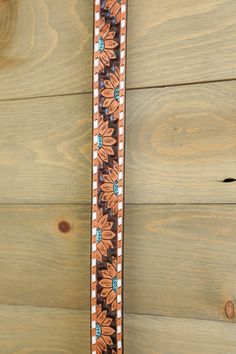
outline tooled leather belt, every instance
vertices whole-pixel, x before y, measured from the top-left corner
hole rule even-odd
[[[123,341],[122,337],[123,319],[123,291],[122,275],[123,271],[123,201],[124,185],[124,132],[125,110],[125,69],[126,47],[126,0],[94,0],[94,67],[93,90],[93,143],[92,208],[91,277],[91,354],[123,354]]]

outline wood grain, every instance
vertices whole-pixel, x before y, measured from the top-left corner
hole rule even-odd
[[[236,206],[224,205],[186,205],[182,206],[158,205],[134,205],[126,207],[125,234],[125,311],[131,313],[144,313],[152,315],[157,315],[216,320],[226,320],[224,308],[226,300],[236,300],[236,256],[235,252],[236,242],[235,236],[236,222]]]
[[[0,9],[0,83],[0,99],[22,97],[43,96],[76,92],[91,91],[92,77],[91,73],[92,57],[92,45],[93,1],[73,0],[59,0],[55,1],[47,0],[38,1],[34,0],[8,0]]]
[[[35,354],[88,354],[89,350],[89,311],[84,311],[57,309],[45,309],[32,307],[0,306],[0,314],[1,318],[0,327],[0,354],[11,354],[13,353],[26,354],[30,353]],[[235,345],[235,324],[220,323],[216,322],[169,318],[164,318],[151,316],[125,315],[125,354],[179,354],[211,354],[234,353]]]
[[[45,203],[65,203],[78,201],[81,203],[90,201],[91,169],[91,132],[92,128],[91,109],[91,97],[86,95],[71,96],[24,100],[8,102],[0,102],[0,119],[1,123],[0,136],[0,203],[26,203],[30,202]]]
[[[48,309],[25,306],[0,306],[0,314],[1,318],[0,325],[0,354],[79,354],[89,354],[89,311],[79,311],[59,309]]]
[[[226,178],[236,178],[236,82],[229,82],[160,89],[136,90],[128,92],[127,99],[126,162],[126,203],[234,203],[236,199],[236,183],[221,183]],[[86,203],[90,203],[91,155],[91,95],[85,94],[41,99],[19,100],[8,102],[0,102],[0,118],[1,122],[0,145],[0,203]]]
[[[127,88],[169,85],[214,80],[222,80],[236,78],[236,24],[235,20],[236,12],[236,4],[234,0],[204,0],[183,2],[182,0],[150,0],[147,6],[143,6],[143,1],[130,0],[128,10],[128,63]],[[26,1],[9,0],[4,2],[0,9],[0,99],[42,96],[91,91],[92,71],[92,25],[93,19],[92,0],[58,0]]]
[[[178,0],[148,0],[148,6],[144,6],[143,1],[130,0],[128,7],[128,87],[141,87],[167,85],[215,80],[231,79],[236,77],[236,2],[232,0],[201,0],[197,1],[191,0],[186,1]]]
[[[125,317],[125,352],[128,354],[179,354],[220,354],[224,353],[231,354],[235,353],[235,335],[236,325],[216,322],[168,318],[164,318],[152,316],[140,316],[130,315]]]
[[[236,301],[236,259],[235,252],[236,206],[224,205],[191,206],[130,205],[126,206],[125,232],[125,312],[226,321],[224,305],[227,300]],[[78,309],[89,309],[89,286],[90,206],[26,206],[0,206],[0,280],[1,286],[0,303]],[[67,220],[72,230],[66,235],[58,231],[58,223],[62,220]]]
[[[27,206],[19,205],[13,206],[0,207],[0,281],[1,285],[0,298],[0,304],[6,304],[31,305],[51,307],[88,309],[89,305],[90,249],[89,241],[90,237],[90,206],[84,206]],[[64,234],[58,230],[58,223],[62,220],[67,221],[71,228],[69,233]]]
[[[221,183],[228,178],[236,178],[236,82],[198,85],[161,89],[153,89],[128,92],[126,140],[126,202],[131,203],[234,203],[236,199],[236,183]]]

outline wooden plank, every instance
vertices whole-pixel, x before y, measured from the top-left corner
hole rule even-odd
[[[201,0],[197,1],[191,0],[187,1],[177,0],[149,0],[147,6],[141,1],[130,0],[129,5],[128,28],[128,87],[142,87],[196,82],[214,80],[222,80],[236,77],[236,2],[232,0]]]
[[[20,306],[0,306],[0,314],[1,318],[0,327],[0,352],[6,354],[19,353],[23,354],[34,353],[54,353],[87,354],[89,351],[89,311],[82,311],[63,309],[49,309]],[[158,354],[211,354],[234,353],[235,347],[235,324],[221,323],[216,322],[169,318],[164,318],[151,316],[125,315],[125,352],[128,354]]]
[[[152,316],[140,316],[130,315],[125,317],[125,352],[131,354],[200,354],[219,354],[226,353],[231,354],[235,353],[235,335],[236,325],[234,324],[195,320],[168,318],[164,318]]]
[[[90,235],[90,206],[22,206],[13,206],[0,207],[0,223],[1,227],[0,238],[0,281],[1,285],[0,304],[37,305],[35,306],[89,309],[89,295],[90,261],[89,257],[90,247],[89,243]],[[67,221],[71,228],[69,233],[63,233],[58,230],[58,223],[63,220]]]
[[[91,108],[91,99],[89,95],[71,96],[14,101],[10,102],[0,102],[0,119],[1,123],[0,144],[0,203],[7,203],[34,202],[48,203],[52,202],[65,203],[78,201],[81,203],[90,201],[91,151],[91,131],[92,127]]]
[[[187,205],[180,206],[128,205],[126,209],[125,232],[125,312],[134,313],[218,320],[225,321],[224,308],[225,301],[236,298],[236,256],[234,251],[236,246],[235,232],[236,226],[236,206],[224,205],[191,206]],[[1,286],[0,303],[7,304],[29,305],[78,309],[89,309],[89,272],[90,206],[20,206],[0,206],[0,282]],[[59,220],[67,220],[72,230],[66,235],[58,231]]]
[[[126,202],[131,203],[234,203],[236,199],[236,183],[221,183],[225,178],[236,178],[236,86],[235,82],[222,83],[198,85],[161,89],[137,90],[128,93],[126,140]]]
[[[204,0],[183,2],[182,0],[150,0],[148,6],[144,6],[141,0],[130,0],[129,4],[128,59],[128,73],[127,82],[128,88],[153,86],[236,78],[236,4],[234,0]],[[1,32],[0,49],[0,99],[41,96],[91,91],[92,67],[92,7],[93,1],[74,0],[42,1],[32,0],[19,1],[18,0],[5,1],[5,6],[1,6],[0,13]]]
[[[1,318],[0,325],[0,354],[7,354],[18,353],[22,354],[35,353],[56,354],[60,353],[77,354],[89,354],[89,311],[79,311],[64,309],[48,309],[25,306],[0,306],[0,314]]]
[[[126,203],[232,203],[236,201],[236,183],[221,183],[225,178],[232,177],[236,178],[236,104],[236,82],[229,82],[160,89],[150,89],[128,91],[127,109],[126,182]],[[92,127],[91,110],[91,96],[86,94],[41,99],[19,100],[10,102],[0,102],[1,133],[0,138],[0,203],[40,202],[45,203],[90,203],[91,157],[91,131]]]
[[[22,1],[13,0],[4,2],[0,9],[1,36],[0,43],[0,99],[23,97],[42,96],[78,92],[91,91],[91,75],[92,45],[93,1],[73,0],[59,0],[55,1],[47,0],[26,0]]]
[[[125,252],[125,311],[131,313],[141,313],[180,317],[219,320],[225,320],[224,308],[225,302],[236,298],[236,256],[235,252],[236,242],[235,234],[236,224],[236,206],[224,205],[186,205],[182,206],[154,205],[135,205],[126,207]]]

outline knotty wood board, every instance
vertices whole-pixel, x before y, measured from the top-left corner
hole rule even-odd
[[[236,325],[234,324],[194,320],[169,318],[150,316],[140,316],[130,315],[125,317],[125,349],[127,354],[200,354],[235,354],[235,335]]]
[[[226,300],[236,298],[236,259],[235,252],[236,206],[222,205],[175,206],[167,205],[128,205],[126,207],[125,232],[125,312],[216,320],[226,321],[223,309]],[[0,303],[64,308],[89,309],[89,270],[90,206],[54,206],[18,206],[0,206],[0,280],[1,286]],[[71,230],[67,235],[59,232],[57,227],[59,220],[67,220],[71,226]]]
[[[154,89],[133,91],[128,93],[126,137],[126,202],[131,203],[234,203],[236,199],[236,183],[221,183],[224,179],[236,176],[236,88],[235,82],[197,85],[164,89]]]
[[[149,89],[129,91],[127,96],[126,163],[126,202],[131,203],[234,203],[236,199],[236,183],[221,183],[225,178],[236,177],[236,82],[227,82],[158,89]],[[0,102],[0,118],[1,122],[0,143],[0,203],[38,202],[45,203],[90,203],[91,155],[91,95],[85,94],[60,97]]]
[[[128,69],[127,88],[169,85],[214,80],[219,80],[236,78],[236,4],[234,0],[191,0],[184,2],[180,0],[150,0],[145,7],[142,0],[129,0],[128,27]],[[6,0],[5,5],[0,8],[0,99],[38,96],[42,96],[91,91],[92,65],[92,25],[93,19],[92,0],[44,0],[40,1],[34,0]]]
[[[157,315],[216,320],[225,320],[224,305],[227,300],[236,300],[236,255],[235,251],[236,245],[235,231],[236,227],[236,206],[222,205],[131,205],[126,207],[125,232],[125,311],[131,313],[144,313],[152,315]]]
[[[0,306],[0,314],[1,318],[0,327],[0,354],[7,354],[18,353],[22,354],[35,353],[56,354],[60,353],[73,354],[88,354],[89,350],[89,311],[83,311],[63,309],[49,309],[21,306]],[[126,354],[141,354],[145,353],[152,354],[219,354],[226,353],[233,354],[235,350],[235,324],[213,322],[170,318],[163,318],[151,316],[125,315],[125,350]]]
[[[0,207],[0,281],[1,285],[0,304],[34,305],[48,307],[89,309],[90,249],[90,206],[84,206],[35,206],[14,205],[10,206]],[[63,234],[58,229],[58,224],[62,219],[70,222],[71,228],[69,233]]]

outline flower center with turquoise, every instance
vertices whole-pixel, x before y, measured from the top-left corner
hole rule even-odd
[[[103,139],[101,135],[99,133],[98,136],[98,149],[100,149],[103,145]]]
[[[102,331],[101,327],[97,322],[96,327],[96,339],[100,338],[101,337]]]
[[[119,86],[117,86],[114,91],[114,96],[116,100],[116,101],[120,101],[119,100],[120,93]]]
[[[113,292],[117,292],[117,277],[114,277],[112,281],[112,289],[115,291]]]
[[[98,45],[99,51],[100,52],[104,51],[105,46],[103,38],[100,36],[98,41]]]
[[[116,196],[118,196],[119,187],[118,186],[118,181],[116,180],[113,185],[113,191]]]
[[[96,231],[96,242],[98,243],[102,241],[102,230],[99,228],[97,228]]]

